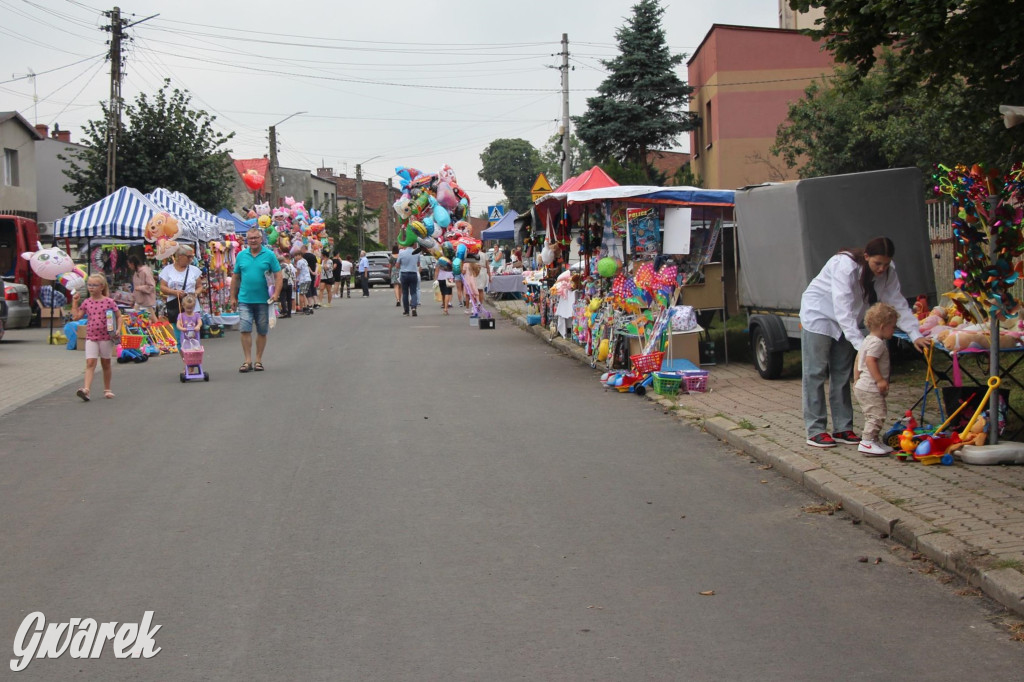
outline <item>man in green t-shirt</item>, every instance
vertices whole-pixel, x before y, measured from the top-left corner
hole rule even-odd
[[[240,322],[241,341],[245,359],[238,372],[263,371],[262,357],[266,344],[269,327],[269,306],[266,273],[275,273],[273,292],[269,297],[271,302],[277,303],[282,287],[281,267],[275,254],[263,244],[263,232],[257,228],[251,228],[246,235],[248,249],[242,250],[237,256],[232,277],[230,305],[238,307]],[[252,329],[255,322],[256,329],[256,362],[252,363]]]

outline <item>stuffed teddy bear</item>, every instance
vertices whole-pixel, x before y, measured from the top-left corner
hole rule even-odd
[[[972,426],[966,437],[948,447],[946,452],[951,453],[956,451],[967,445],[980,446],[985,445],[987,438],[987,422],[983,416],[979,415]]]

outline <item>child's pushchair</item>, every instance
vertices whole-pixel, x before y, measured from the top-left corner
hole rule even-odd
[[[182,333],[182,338],[180,348],[184,363],[184,371],[180,373],[179,378],[182,383],[189,381],[209,381],[210,377],[209,373],[204,371],[203,366],[204,349],[198,339],[195,331],[187,331]]]

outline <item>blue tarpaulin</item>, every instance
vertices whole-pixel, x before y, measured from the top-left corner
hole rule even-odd
[[[217,215],[220,218],[231,222],[233,230],[237,233],[245,233],[251,226],[251,225],[240,219],[225,208],[220,211]]]

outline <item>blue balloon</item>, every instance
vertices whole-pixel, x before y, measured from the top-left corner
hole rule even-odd
[[[432,197],[431,198],[430,202],[432,209],[434,222],[442,228],[447,228],[451,222],[451,217],[449,212]]]
[[[457,246],[455,254],[457,259],[461,260],[465,259],[467,252],[467,248],[465,244],[459,244]]]
[[[457,257],[452,262],[452,268],[455,275],[462,275],[462,259]]]

